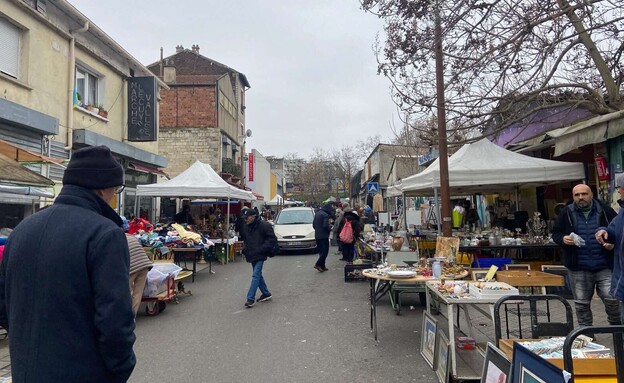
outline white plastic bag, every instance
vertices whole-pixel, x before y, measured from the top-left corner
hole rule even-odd
[[[170,274],[171,274],[174,279],[182,269],[182,268],[177,265],[173,263],[155,263],[152,269],[148,272],[146,284],[144,289],[143,296],[148,297],[153,297],[158,296],[159,290]]]

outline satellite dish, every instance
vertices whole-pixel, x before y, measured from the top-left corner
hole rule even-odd
[[[251,129],[247,129],[246,131],[246,135],[247,137],[251,137],[252,135],[252,131]]]

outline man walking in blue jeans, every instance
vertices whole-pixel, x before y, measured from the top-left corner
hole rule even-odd
[[[332,221],[335,216],[334,205],[330,203],[327,203],[319,210],[315,214],[313,222],[313,227],[315,231],[315,236],[319,257],[314,267],[318,272],[323,272],[328,270],[325,263],[329,250],[329,236],[330,234]]]
[[[613,265],[613,244],[601,244],[595,239],[595,234],[599,227],[607,227],[616,215],[612,208],[595,199],[589,186],[580,183],[573,188],[573,203],[569,205],[560,213],[555,222],[552,239],[563,248],[563,263],[569,270],[578,322],[580,326],[593,326],[593,317],[591,309],[591,302],[595,289],[604,304],[609,324],[616,325],[621,324],[620,313],[618,302],[609,294]],[[584,240],[584,244],[574,242],[572,231]]]
[[[243,210],[242,216],[245,221],[245,225],[239,225],[240,233],[244,241],[244,248],[243,252],[247,262],[251,263],[253,271],[250,287],[247,294],[247,299],[244,305],[247,309],[253,307],[256,302],[256,293],[259,288],[261,295],[257,301],[262,302],[268,301],[272,298],[262,274],[263,266],[268,257],[272,257],[274,253],[274,248],[278,243],[271,224],[258,218],[258,214],[257,210],[251,209]]]

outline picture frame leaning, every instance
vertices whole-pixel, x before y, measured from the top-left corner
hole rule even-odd
[[[519,344],[515,341],[513,351],[513,362],[508,382],[513,383],[566,383],[569,377],[569,373],[565,372],[553,364]]]
[[[436,337],[438,321],[429,313],[427,311],[423,311],[422,328],[421,335],[420,352],[423,357],[432,369],[434,369],[436,345]]]
[[[450,342],[447,336],[440,329],[437,333],[435,366],[434,370],[436,371],[436,374],[440,383],[448,383],[449,379],[449,372],[451,363]]]
[[[507,383],[511,368],[511,362],[502,351],[491,343],[489,341],[486,347],[484,363],[480,383]]]

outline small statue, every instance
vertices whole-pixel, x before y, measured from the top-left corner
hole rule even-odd
[[[536,211],[533,217],[527,221],[527,231],[529,235],[529,243],[534,244],[542,244],[546,237],[546,229],[547,225],[545,221],[540,218],[541,214],[540,212]]]

